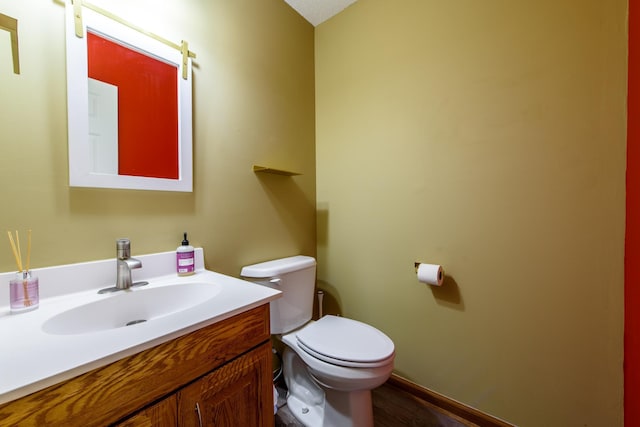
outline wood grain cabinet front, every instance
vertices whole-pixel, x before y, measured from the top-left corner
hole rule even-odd
[[[177,396],[174,394],[151,406],[142,410],[125,420],[114,425],[116,427],[170,427],[177,426]]]
[[[273,426],[274,421],[273,410],[273,392],[271,378],[271,346],[266,343],[258,348],[238,358],[185,388],[178,393],[178,425],[182,427],[200,427],[207,426],[226,427]]]
[[[147,426],[170,427],[183,425],[198,426],[201,419],[203,426],[274,426],[269,317],[269,307],[267,303],[102,367],[18,399],[0,405],[0,425],[39,426],[50,425],[87,426],[100,426],[111,425],[133,427]]]

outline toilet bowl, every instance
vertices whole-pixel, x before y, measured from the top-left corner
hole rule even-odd
[[[306,426],[373,427],[373,416],[370,390],[382,384],[391,376],[395,354],[394,344],[390,338],[377,329],[365,323],[342,317],[327,315],[316,321],[311,321],[311,317],[316,263],[312,257],[296,256],[243,267],[241,275],[244,279],[281,290],[284,294],[281,298],[270,303],[271,332],[286,345],[283,357],[283,373],[288,389],[287,403],[293,415]]]

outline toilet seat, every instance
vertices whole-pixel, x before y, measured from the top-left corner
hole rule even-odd
[[[296,332],[297,343],[302,350],[315,357],[326,362],[340,366],[365,368],[383,366],[391,362],[394,356],[394,345],[390,338],[377,329],[367,324],[354,320],[337,316],[327,315],[317,321],[311,323]]]

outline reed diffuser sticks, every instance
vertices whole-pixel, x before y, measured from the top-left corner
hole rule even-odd
[[[28,273],[30,265],[31,247],[31,237],[32,231],[30,228],[28,231],[28,238],[27,255],[27,259],[25,269]]]
[[[23,268],[22,258],[20,244],[19,233],[16,229],[16,236],[15,241],[11,231],[7,231],[8,236],[14,256],[16,263],[19,272],[24,272],[29,271],[31,251],[31,238],[32,232],[30,228],[28,231],[27,256],[25,268]]]
[[[23,271],[21,257],[20,251],[17,249],[15,241],[11,232],[12,231],[7,231],[11,246],[19,273]],[[19,238],[18,233],[16,229],[16,236]]]

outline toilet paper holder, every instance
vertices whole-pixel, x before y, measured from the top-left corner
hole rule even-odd
[[[433,264],[427,264],[419,262],[414,262],[415,271],[419,281],[430,285],[439,286],[443,285],[444,277],[444,271],[441,265]]]

